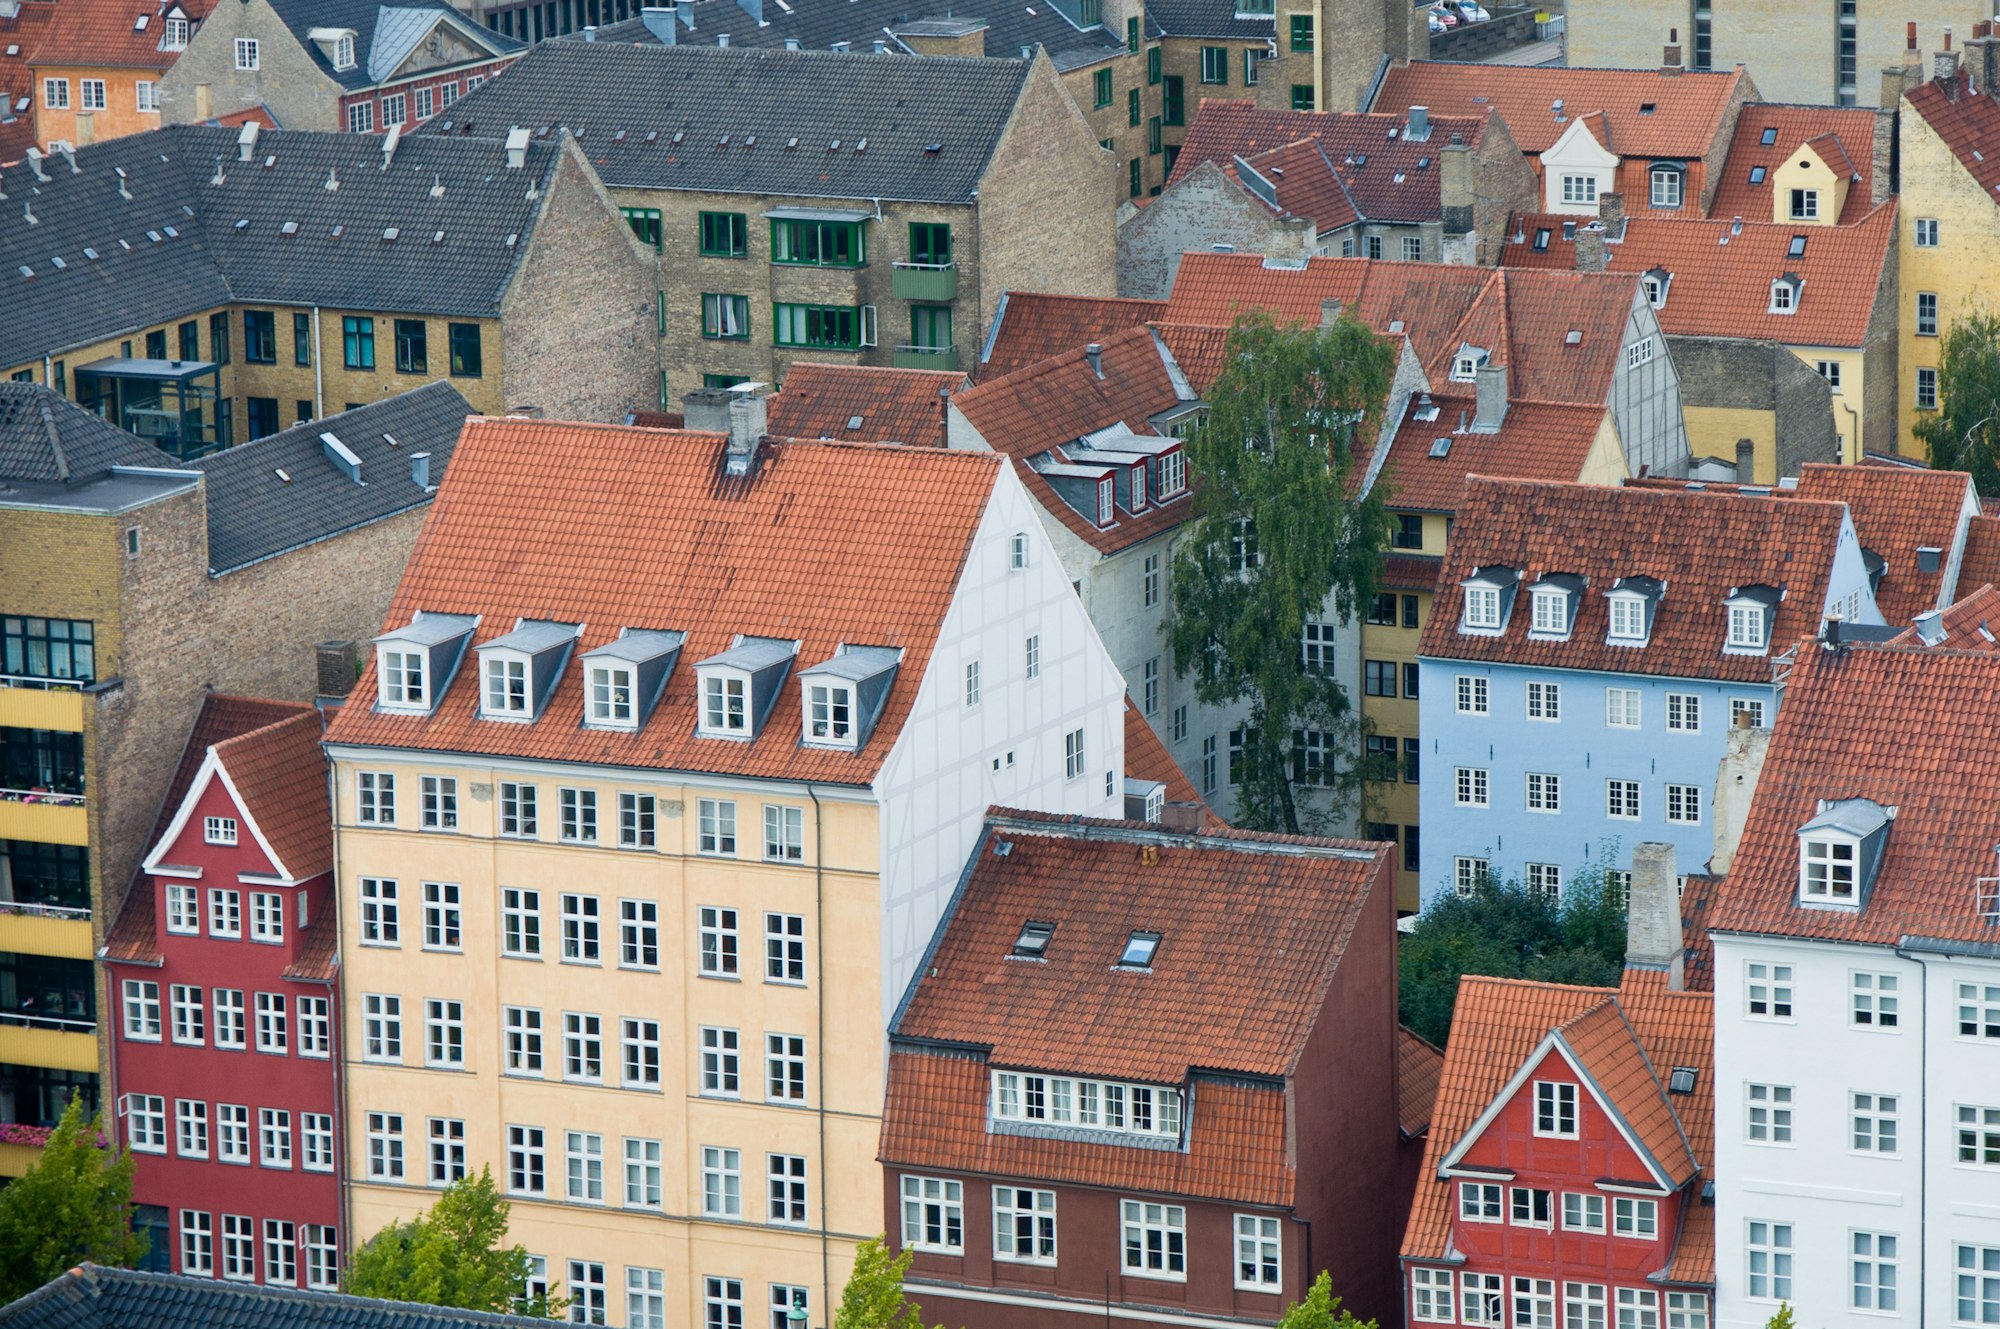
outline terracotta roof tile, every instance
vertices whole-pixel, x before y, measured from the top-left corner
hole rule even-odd
[[[1433,591],[1441,562],[1440,557],[1392,552],[1385,554],[1379,580],[1383,589]]]
[[[1631,1130],[1635,1138],[1675,1188],[1683,1185],[1699,1172],[1699,1163],[1667,1093],[1666,1069],[1651,1063],[1639,1032],[1619,1001],[1613,999],[1582,1013],[1558,1027],[1561,1036],[1596,1087]]]
[[[902,1050],[891,1053],[879,1156],[883,1163],[1006,1177],[1019,1177],[1287,1208],[1293,1203],[1296,1172],[1287,1162],[1285,1096],[1280,1089],[1206,1078],[1198,1084],[1186,1149],[1154,1149],[1049,1137],[993,1133],[986,1129],[989,1076],[987,1062],[971,1058]]]
[[[1377,844],[1235,832],[1190,837],[1135,823],[1109,823],[995,811],[961,890],[891,1033],[897,1037],[986,1046],[992,1064],[1180,1085],[1193,1069],[1284,1077],[1295,1066],[1320,1010],[1324,992],[1348,945],[1388,945],[1388,937],[1354,937],[1371,892],[1390,890],[1390,848]],[[1135,930],[1163,934],[1152,967],[1143,972],[1117,968],[1116,960]],[[1027,920],[1052,921],[1055,930],[1042,962],[1011,957]]]
[[[1019,370],[1051,356],[1080,351],[1088,342],[1105,342],[1118,332],[1139,326],[1159,317],[1165,302],[1139,299],[1086,297],[1034,292],[1006,291],[973,376],[976,383]]]
[[[1349,226],[1361,217],[1354,200],[1319,141],[1308,137],[1226,164],[1222,169],[1256,198],[1281,213],[1311,220],[1319,231]],[[1250,168],[1247,178],[1242,167]]]
[[[1301,267],[1267,266],[1261,256],[1192,251],[1183,256],[1163,322],[1226,327],[1242,312],[1262,308],[1282,322],[1319,323],[1324,301],[1335,300],[1379,333],[1405,333],[1433,383],[1444,383],[1461,343],[1482,347],[1510,370],[1510,392],[1516,399],[1604,405],[1620,360],[1625,328],[1640,291],[1637,274],[1525,271],[1351,258],[1314,258]]]
[[[1151,325],[1197,394],[1206,395],[1222,372],[1230,326],[1159,322]]]
[[[1980,515],[1969,520],[1965,548],[1961,563],[1959,583],[1961,587],[1977,586],[1988,582],[2000,584],[2000,517]]]
[[[331,870],[333,847],[326,763],[320,744],[322,726],[318,711],[308,708],[305,712],[216,744],[213,749],[248,814],[278,857],[278,865],[296,880],[306,880]]]
[[[1414,60],[1389,70],[1372,105],[1385,111],[1423,104],[1436,116],[1477,115],[1489,110],[1499,115],[1523,153],[1538,154],[1552,146],[1575,118],[1601,111],[1606,118],[1613,150],[1625,157],[1701,158],[1715,141],[1743,71],[1664,73],[1657,70],[1538,67]]]
[[[1845,170],[1854,176],[1839,223],[1857,223],[1870,212],[1876,111],[1868,108],[1752,103],[1743,107],[1709,207],[1710,217],[1770,221],[1775,217],[1772,172],[1802,145],[1810,146],[1836,170]],[[1752,184],[1751,173],[1762,166],[1764,178]],[[1762,140],[1768,132],[1774,141],[1766,145]]]
[[[1387,502],[1394,508],[1452,512],[1457,510],[1467,476],[1474,474],[1510,478],[1561,481],[1577,481],[1606,417],[1605,407],[1514,401],[1496,433],[1461,432],[1461,423],[1475,418],[1477,402],[1470,396],[1431,395],[1427,408],[1422,398],[1413,398],[1395,435],[1379,481],[1387,487]],[[1435,407],[1436,417],[1426,420],[1417,417]],[[1435,447],[1441,439],[1449,445],[1440,456]]]
[[[1640,275],[1657,268],[1671,274],[1665,303],[1656,310],[1661,329],[1671,335],[1767,339],[1790,345],[1858,347],[1865,344],[1885,264],[1896,243],[1896,203],[1892,199],[1851,225],[1828,227],[1744,221],[1739,230],[1732,221],[1628,216],[1622,241],[1606,244],[1607,271]],[[1499,261],[1508,268],[1571,271],[1575,265],[1575,242],[1563,238],[1563,224],[1578,219],[1555,214],[1520,214]],[[1772,282],[1787,273],[1802,278],[1794,314],[1770,313]],[[1802,253],[1790,252],[1802,240]]]
[[[1398,1076],[1401,1129],[1405,1137],[1414,1138],[1429,1130],[1439,1091],[1445,1059],[1444,1052],[1405,1026],[1398,1026]]]
[[[38,66],[73,66],[167,70],[179,57],[179,49],[163,49],[166,15],[176,8],[196,26],[210,9],[205,0],[61,0],[54,23],[50,25],[35,50],[34,63]]]
[[[1990,583],[1984,583],[1943,611],[1937,622],[1938,634],[1936,640],[1925,640],[1914,626],[1891,639],[1888,644],[1960,650],[1989,651],[2000,649],[2000,590]]]
[[[1994,762],[1990,718],[2000,704],[2000,652],[1855,645],[1837,651],[1803,646],[1790,676],[1738,849],[1712,921],[1712,930],[1812,938],[1843,943],[1893,945],[1913,936],[1990,945],[2000,940],[2000,926],[1978,913],[1974,882],[1996,876],[1995,844],[2000,844],[2000,762]],[[1865,798],[1898,809],[1862,908],[1799,908],[1799,828],[1818,813],[1821,801]]]
[[[283,972],[283,977],[310,981],[330,982],[336,976],[339,965],[338,949],[339,935],[339,919],[332,908],[321,906],[300,937],[299,948],[294,960]]]
[[[35,129],[35,104],[40,95],[31,67],[35,51],[55,19],[58,6],[50,0],[23,0],[17,13],[10,17],[0,16],[0,167],[24,160],[26,149],[37,144]]]
[[[1820,630],[1828,579],[1847,510],[1835,503],[1638,487],[1613,488],[1470,477],[1419,651],[1426,656],[1651,675],[1765,682],[1770,678],[1770,656],[1726,653],[1727,598],[1735,587],[1765,585],[1784,589],[1771,635],[1772,656]],[[1463,581],[1478,567],[1498,565],[1522,572],[1521,593],[1501,635],[1461,634]],[[1607,646],[1609,604],[1603,593],[1622,577],[1652,577],[1666,583],[1647,646]],[[1568,640],[1530,640],[1526,589],[1547,572],[1586,577],[1587,591]]]
[[[1933,130],[1991,200],[2000,200],[2000,107],[1991,96],[1973,93],[1968,75],[1962,73],[1948,84],[1929,80],[1905,97],[1910,107]]]
[[[1713,991],[1713,948],[1708,936],[1708,921],[1723,881],[1721,877],[1705,873],[1688,873],[1681,897],[1681,909],[1683,921],[1684,982],[1687,989],[1693,991]]]
[[[1226,826],[1211,811],[1150,724],[1128,696],[1124,707],[1125,757],[1125,774],[1130,778],[1155,781],[1166,785],[1165,797],[1169,804],[1190,808],[1204,829]]]
[[[416,611],[483,615],[475,643],[506,634],[519,616],[585,623],[579,651],[610,641],[626,626],[688,633],[666,690],[647,724],[631,734],[582,727],[582,670],[571,662],[533,725],[482,721],[469,658],[430,716],[385,714],[366,703],[376,690],[373,661],[329,729],[327,741],[859,785],[872,781],[910,711],[977,525],[986,509],[1001,460],[993,454],[843,443],[765,444],[749,477],[724,476],[722,435],[478,416],[468,422],[386,620],[394,628],[409,623]],[[783,687],[758,738],[746,743],[695,736],[696,662],[729,649],[738,634],[800,640],[795,669],[818,664],[846,643],[902,648],[903,661],[870,741],[858,752],[802,747],[798,688]]]
[[[838,364],[802,362],[788,368],[782,390],[768,400],[768,433],[779,437],[944,446],[944,414],[939,400],[970,385],[963,373]]]

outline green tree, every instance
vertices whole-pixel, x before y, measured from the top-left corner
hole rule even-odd
[[[1445,891],[1419,917],[1412,931],[1399,938],[1399,1004],[1401,1021],[1423,1037],[1442,1046],[1447,1040],[1461,976],[1468,974],[1518,978],[1585,986],[1616,986],[1623,969],[1626,936],[1625,909],[1621,891],[1603,870],[1595,868],[1576,874],[1566,886],[1560,903],[1513,883],[1480,883],[1468,897]],[[1610,862],[1616,845],[1606,843],[1597,856],[1598,862]]]
[[[1969,471],[1981,493],[2000,492],[2000,315],[1976,311],[1955,318],[1943,334],[1938,381],[1939,410],[1920,414],[1912,432],[1926,447],[1930,465],[1936,469]]]
[[[448,1186],[428,1212],[407,1222],[391,1223],[356,1251],[348,1273],[348,1290],[355,1295],[482,1311],[552,1317],[561,1309],[558,1301],[544,1293],[529,1295],[531,1257],[521,1245],[503,1246],[512,1206],[498,1194],[489,1169],[483,1168],[478,1177],[466,1177]]]
[[[1792,1310],[1788,1303],[1781,1303],[1780,1309],[1767,1320],[1766,1329],[1795,1329],[1795,1322]]]
[[[1325,327],[1279,326],[1261,312],[1238,319],[1227,340],[1225,367],[1208,396],[1209,410],[1186,446],[1195,487],[1194,518],[1172,564],[1172,611],[1165,629],[1179,674],[1194,676],[1197,696],[1208,705],[1249,704],[1243,744],[1232,748],[1232,782],[1238,784],[1237,822],[1244,827],[1295,832],[1324,827],[1340,818],[1358,795],[1358,724],[1347,691],[1329,673],[1307,667],[1301,643],[1304,623],[1328,615],[1352,621],[1373,592],[1390,526],[1379,492],[1362,497],[1356,441],[1370,437],[1392,381],[1395,361],[1392,345],[1350,317]],[[1328,789],[1324,800],[1301,800],[1295,782]],[[1317,751],[1298,741],[1308,731],[1328,737]]]
[[[910,1250],[891,1256],[882,1237],[864,1241],[857,1250],[855,1265],[845,1286],[833,1329],[926,1329],[920,1308],[907,1300],[902,1282],[914,1255]]]
[[[1277,1325],[1276,1329],[1376,1329],[1376,1320],[1360,1320],[1341,1306],[1341,1299],[1331,1294],[1330,1273],[1321,1270],[1303,1301],[1289,1305]]]
[[[85,1261],[112,1267],[131,1267],[146,1255],[150,1241],[132,1230],[133,1158],[101,1140],[101,1118],[85,1118],[81,1097],[72,1097],[33,1167],[0,1192],[0,1305],[12,1301]]]

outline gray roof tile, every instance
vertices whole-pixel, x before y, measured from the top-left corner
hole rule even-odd
[[[174,459],[48,389],[32,383],[0,382],[0,498],[10,484],[74,485],[102,478],[114,466],[177,467]]]
[[[845,54],[829,52],[555,41],[543,43],[428,125],[425,134],[503,138],[511,126],[570,128],[606,184],[622,188],[687,190],[798,198],[889,199],[963,204],[971,198],[1016,102],[1030,66],[1023,60]]]
[[[119,1270],[85,1264],[0,1309],[0,1329],[172,1329],[240,1325],[268,1329],[544,1329],[550,1321],[438,1307],[158,1273]]]
[[[465,19],[441,0],[398,0],[393,4],[380,4],[375,0],[268,0],[272,8],[321,72],[347,89],[367,88],[387,78],[441,18],[468,38],[491,48],[495,56],[524,49],[524,44]],[[315,28],[352,28],[356,33],[357,62],[347,70],[336,69],[307,34]]]
[[[1270,16],[1245,18],[1237,16],[1237,7],[1233,0],[1147,0],[1148,21],[1157,26],[1163,35],[1179,37],[1202,37],[1238,40],[1273,38],[1275,34],[1275,19]]]

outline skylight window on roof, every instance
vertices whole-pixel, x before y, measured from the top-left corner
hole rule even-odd
[[[1767,175],[1767,168],[1761,165],[1752,167],[1749,173],[1748,184],[1757,185],[1764,183]]]
[[[1538,228],[1535,234],[1532,249],[1537,252],[1544,252],[1548,250],[1551,238],[1551,231],[1547,228]]]
[[[1054,923],[1030,920],[1024,924],[1011,952],[1012,957],[1038,960],[1046,958],[1046,953],[1052,939]]]
[[[1777,132],[1775,127],[1767,126],[1762,129],[1759,141],[1761,145],[1770,146],[1775,144]]]
[[[1793,235],[1790,240],[1787,253],[1789,258],[1802,258],[1806,251],[1807,237],[1803,235]]]
[[[1694,1091],[1698,1076],[1698,1069],[1690,1067],[1674,1067],[1670,1072],[1669,1092],[1678,1095],[1690,1094]]]
[[[1117,962],[1120,968],[1150,969],[1163,935],[1156,932],[1133,931],[1129,936]]]
[[[1440,437],[1433,440],[1427,455],[1432,458],[1443,458],[1448,455],[1452,441],[1450,437]]]
[[[1648,116],[1654,114],[1656,110],[1656,103],[1650,102],[1640,104],[1639,113]]]

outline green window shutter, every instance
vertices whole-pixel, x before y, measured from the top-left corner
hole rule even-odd
[[[1312,15],[1292,15],[1290,21],[1290,39],[1291,49],[1296,52],[1312,52],[1314,48],[1314,30]]]
[[[1137,198],[1142,192],[1142,159],[1134,157],[1129,164],[1129,180],[1130,196]]]
[[[1291,91],[1291,109],[1309,111],[1314,109],[1314,92],[1311,84],[1293,84]]]
[[[1160,85],[1162,78],[1162,61],[1161,48],[1156,45],[1147,50],[1147,80],[1149,85]]]
[[[1136,53],[1139,49],[1140,37],[1140,20],[1136,17],[1127,19],[1126,30],[1126,39],[1128,52]]]
[[[1113,98],[1113,74],[1109,69],[1096,71],[1094,78],[1094,104],[1098,109],[1110,104]]]
[[[1130,126],[1136,127],[1142,123],[1141,94],[1139,88],[1135,87],[1128,91],[1128,122]]]

